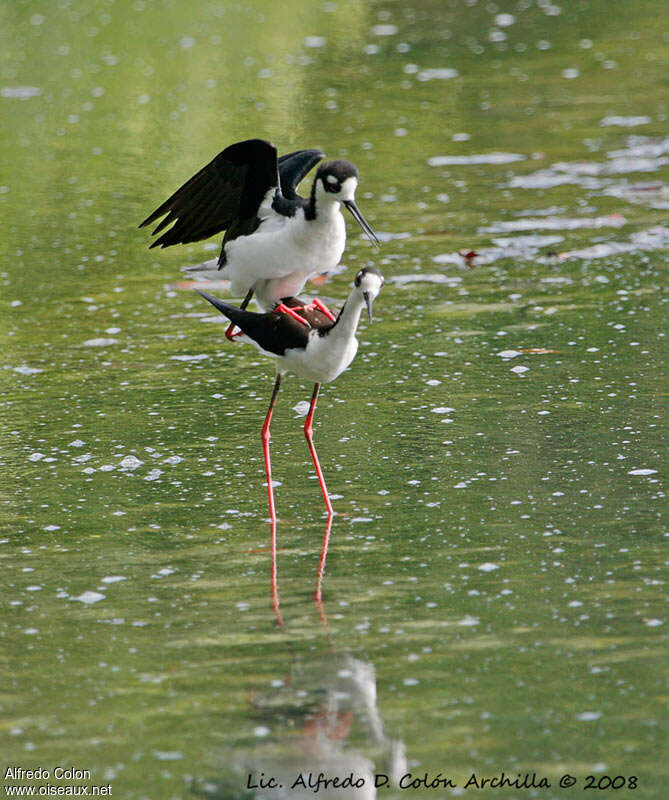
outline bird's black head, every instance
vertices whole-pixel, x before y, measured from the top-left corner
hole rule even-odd
[[[356,275],[354,281],[354,285],[359,288],[360,288],[364,279],[368,276],[376,276],[381,286],[384,284],[384,278],[381,272],[377,269],[373,267],[363,267]]]
[[[357,168],[350,162],[343,160],[325,161],[317,170],[316,180],[321,181],[324,189],[327,192],[336,194],[340,192],[345,181],[350,178],[354,178],[355,182],[353,189],[353,193],[357,184],[359,174]]]
[[[360,270],[355,277],[354,284],[356,288],[361,293],[367,308],[370,324],[372,320],[372,304],[379,293],[384,283],[384,279],[382,273],[377,269],[373,267],[367,267]]]
[[[344,160],[324,162],[318,169],[312,190],[314,201],[317,197],[320,202],[326,203],[338,202],[343,204],[356,220],[371,241],[378,246],[379,242],[375,234],[355,203],[355,193],[358,183],[358,169],[351,163]]]

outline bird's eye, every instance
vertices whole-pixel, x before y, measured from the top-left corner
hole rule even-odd
[[[341,187],[338,179],[336,176],[329,174],[331,175],[327,175],[325,179],[326,183],[324,184],[326,191],[333,192],[338,192]]]

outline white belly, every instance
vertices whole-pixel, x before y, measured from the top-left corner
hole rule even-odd
[[[354,335],[333,343],[333,337],[329,336],[324,338],[315,333],[308,352],[303,350],[287,350],[284,356],[277,358],[277,368],[281,371],[287,370],[304,380],[316,383],[327,383],[336,379],[354,360],[358,347],[358,341]]]
[[[338,264],[344,250],[346,236],[344,220],[337,204],[331,213],[312,221],[306,220],[301,208],[292,219],[274,214],[262,222],[260,227],[251,235],[238,237],[224,246],[227,262],[221,272],[221,277],[231,279],[231,294],[241,296],[251,288],[255,289],[258,300],[263,307],[270,307],[282,297],[297,296],[308,279],[320,273],[331,271]]]

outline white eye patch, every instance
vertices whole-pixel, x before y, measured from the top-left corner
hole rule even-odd
[[[335,176],[330,174],[326,176],[326,178],[327,182],[331,185],[337,184],[338,180]]]

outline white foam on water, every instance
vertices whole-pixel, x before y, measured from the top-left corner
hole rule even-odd
[[[476,165],[487,164],[497,165],[521,161],[527,159],[525,155],[515,153],[494,152],[482,154],[475,154],[467,156],[461,156],[457,155],[449,156],[438,156],[428,159],[429,166],[438,166]]]

